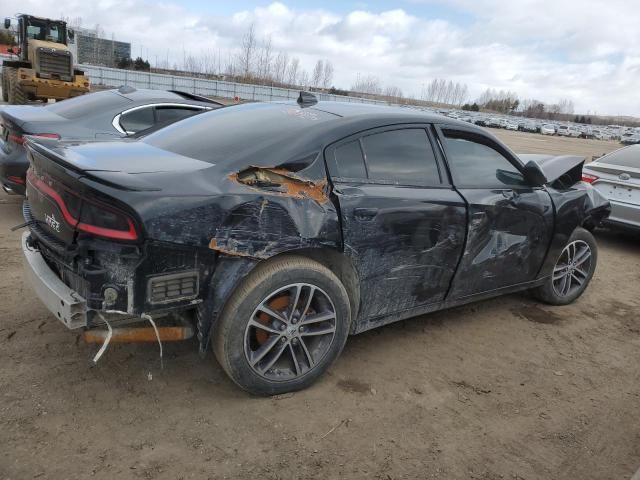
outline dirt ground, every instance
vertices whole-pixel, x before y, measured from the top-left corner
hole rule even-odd
[[[525,295],[513,295],[405,321],[350,338],[340,359],[316,385],[296,394],[264,399],[247,396],[230,382],[211,356],[200,360],[193,343],[165,345],[165,368],[160,370],[157,345],[112,345],[97,367],[90,368],[89,359],[95,352],[50,315],[22,281],[19,233],[8,230],[21,222],[19,197],[0,196],[0,479],[75,479],[372,478],[511,479],[629,479],[640,464],[640,297],[640,237],[599,232],[600,255],[598,270],[587,293],[573,305],[553,308],[537,304]],[[496,133],[519,152],[599,154],[617,147],[616,143],[552,138],[503,131]]]

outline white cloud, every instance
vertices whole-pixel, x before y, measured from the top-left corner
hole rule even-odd
[[[92,27],[98,24],[109,34],[113,32],[116,38],[132,42],[134,57],[141,53],[150,59],[170,57],[180,63],[184,50],[198,56],[209,50],[228,57],[239,46],[248,26],[253,22],[259,37],[270,36],[274,50],[286,50],[290,56],[298,56],[306,69],[310,71],[318,57],[330,59],[335,67],[334,84],[349,88],[358,75],[377,75],[385,85],[398,85],[406,93],[419,94],[422,85],[437,76],[467,83],[474,97],[487,87],[514,90],[522,97],[533,97],[550,102],[569,97],[579,111],[618,114],[640,114],[640,98],[636,93],[640,69],[640,10],[624,0],[445,0],[414,0],[401,9],[373,12],[363,7],[346,14],[338,14],[323,8],[293,9],[279,2],[223,16],[206,15],[188,9],[184,4],[169,0],[162,3],[127,0],[99,0],[95,2],[63,0],[54,4],[44,0],[21,0],[20,11],[49,16],[83,17],[83,26]],[[407,12],[422,10],[411,3],[440,4],[455,9],[471,21],[456,22],[456,15],[450,15],[448,20],[420,18]],[[16,1],[0,0],[3,12],[15,10]]]

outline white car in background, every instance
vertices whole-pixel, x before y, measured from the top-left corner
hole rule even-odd
[[[505,124],[505,128],[508,130],[518,131],[518,124],[514,123],[516,122],[507,121]]]
[[[540,133],[544,135],[555,135],[556,133],[556,129],[554,125],[546,124],[547,125],[543,125],[540,129]]]

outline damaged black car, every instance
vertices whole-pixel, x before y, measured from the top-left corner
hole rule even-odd
[[[204,113],[163,128],[141,140],[67,145],[41,139],[26,141],[31,163],[24,214],[29,229],[23,236],[26,274],[42,302],[69,328],[83,330],[86,338],[102,344],[101,354],[109,341],[168,341],[195,337],[202,354],[210,348],[235,384],[254,394],[271,395],[304,388],[318,378],[339,355],[349,336],[399,320],[511,292],[528,290],[541,301],[556,305],[570,304],[584,292],[596,269],[598,247],[590,231],[608,215],[609,203],[581,179],[582,157],[518,156],[482,128],[440,116],[407,109],[316,101],[303,94],[297,103],[251,103]]]

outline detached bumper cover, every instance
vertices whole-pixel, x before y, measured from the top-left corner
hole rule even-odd
[[[42,302],[48,309],[55,316],[70,329],[75,329],[87,326],[87,310],[86,301],[76,292],[64,284],[47,264],[39,251],[29,247],[27,240],[30,234],[26,231],[22,237],[23,265],[26,279]]]

